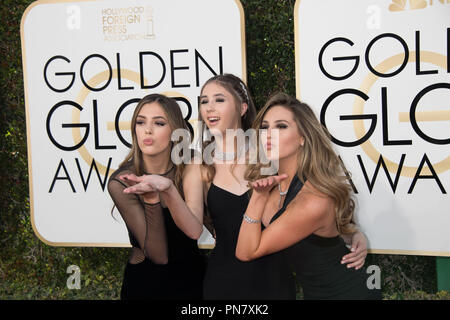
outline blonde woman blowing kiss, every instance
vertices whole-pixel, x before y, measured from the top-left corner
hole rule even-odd
[[[279,161],[278,175],[262,178],[259,174],[261,165],[251,165],[246,173],[247,180],[251,181],[252,194],[241,225],[236,252],[237,259],[248,261],[279,252],[285,252],[287,262],[291,265],[303,289],[305,299],[371,299],[380,298],[380,290],[369,290],[366,285],[367,275],[361,264],[352,269],[342,262],[342,257],[351,253],[341,236],[349,236],[355,233],[356,227],[352,220],[354,208],[354,203],[351,197],[351,189],[338,157],[333,150],[328,136],[310,108],[305,104],[285,94],[277,94],[270,99],[259,113],[255,121],[255,128],[261,129],[261,140],[266,156],[270,159]],[[261,222],[268,226],[261,231]],[[278,139],[272,139],[277,131]]]

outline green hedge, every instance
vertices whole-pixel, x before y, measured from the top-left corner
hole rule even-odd
[[[0,69],[0,131],[1,140],[0,163],[0,179],[2,186],[0,197],[0,299],[118,299],[119,295],[124,265],[128,255],[128,249],[112,248],[59,248],[47,246],[36,238],[31,227],[29,211],[25,116],[20,36],[20,21],[25,8],[33,1],[29,0],[3,0],[0,9],[0,48],[1,52]],[[264,1],[254,0],[244,0],[243,4],[246,16],[247,65],[249,88],[255,98],[256,105],[260,107],[272,92],[281,90],[295,96],[294,37],[293,12],[295,1],[271,0]],[[382,272],[382,286],[384,297],[388,299],[450,299],[449,294],[445,292],[436,293],[436,270],[435,257],[380,255],[369,255],[366,263],[379,265]],[[81,268],[81,290],[69,290],[66,286],[67,276],[66,271],[67,267],[74,264]]]

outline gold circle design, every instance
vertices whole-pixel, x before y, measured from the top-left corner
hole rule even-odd
[[[107,80],[109,76],[109,71],[105,70],[97,74],[87,81],[90,87],[95,87],[104,81],[108,81]],[[134,82],[138,85],[140,82],[140,77],[139,73],[133,71],[128,69],[121,69],[121,78],[127,79]],[[78,151],[85,162],[89,165],[92,163],[93,157],[89,152],[83,144],[78,150]],[[83,105],[86,98],[89,94],[90,90],[85,87],[83,87],[77,96],[76,101],[79,105]],[[72,113],[72,123],[80,123],[81,110],[74,109]],[[189,101],[188,97],[179,93],[175,91],[167,91],[160,94],[172,97],[182,97]],[[74,141],[81,141],[81,133],[80,128],[72,128],[72,136]],[[96,164],[100,174],[105,175],[107,170],[106,166],[99,162],[96,162]],[[112,78],[118,78],[117,69],[113,69]],[[113,174],[114,170],[109,170],[109,174]]]
[[[105,70],[97,74],[87,81],[90,87],[95,87],[99,84],[108,79],[109,75],[109,71]],[[133,71],[126,69],[121,69],[121,77],[129,80],[133,81],[138,84],[140,83],[140,75]],[[92,162],[93,158],[84,145],[82,145],[78,150],[78,151],[83,159],[89,166]],[[89,94],[90,90],[84,86],[80,91],[75,101],[82,106],[86,98]],[[72,123],[80,123],[80,119],[81,111],[75,108],[72,113]],[[72,128],[72,136],[75,141],[81,141],[81,137],[80,128]],[[107,168],[103,164],[95,162],[100,173],[104,176]],[[112,78],[118,78],[117,69],[112,69]],[[109,174],[112,174],[111,170]]]
[[[404,59],[404,54],[402,53],[386,59],[376,66],[376,70],[382,74],[396,66],[401,65]],[[445,69],[446,67],[446,57],[438,53],[427,51],[420,51],[422,61],[430,63]],[[378,151],[369,140],[360,145],[364,151],[375,164],[379,161],[380,154]],[[373,85],[378,79],[379,77],[371,73],[363,80],[363,81],[359,89],[367,95]],[[450,156],[447,156],[445,159],[432,165],[437,174],[447,171],[450,167]],[[366,133],[366,131],[363,120],[354,120],[353,124],[355,133],[358,139],[362,138]],[[363,114],[365,101],[362,99],[356,98],[353,107],[353,114]],[[401,176],[410,177],[414,177],[417,171],[418,167],[402,166]],[[398,164],[392,161],[387,158],[383,157],[388,169],[392,173],[396,173],[398,169]],[[410,51],[408,63],[416,62],[415,51]],[[428,167],[423,167],[422,171],[430,176],[431,172]]]

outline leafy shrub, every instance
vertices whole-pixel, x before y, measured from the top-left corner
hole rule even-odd
[[[128,254],[128,249],[110,248],[61,248],[51,247],[39,241],[34,234],[30,223],[28,189],[26,130],[20,36],[20,23],[23,12],[33,0],[3,0],[0,9],[0,55],[0,136],[1,140],[0,159],[0,180],[2,184],[0,195],[0,299],[118,299],[124,267]],[[258,109],[262,106],[269,95],[276,91],[284,91],[295,96],[294,23],[293,25],[294,0],[242,0],[246,16],[246,34],[248,83]],[[368,255],[367,265],[375,264],[381,268],[383,294],[386,299],[449,299],[449,292],[436,292],[435,257],[376,255]],[[72,264],[79,266],[81,270],[81,290],[68,290],[66,284],[68,276],[66,269]],[[299,297],[303,296],[299,287]]]

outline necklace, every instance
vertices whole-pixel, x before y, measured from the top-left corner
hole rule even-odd
[[[175,167],[173,164],[172,167],[166,172],[161,174],[157,174],[157,175],[164,176],[171,172]],[[151,173],[143,172],[147,175],[151,175],[154,173]]]
[[[217,145],[214,151],[214,158],[217,160],[226,161],[230,161],[235,159],[235,153],[233,152],[224,152],[217,150]],[[239,150],[237,154],[238,158],[244,151],[244,153],[247,152],[249,147],[248,144],[245,144],[244,147]]]
[[[287,189],[285,189],[287,190],[283,192],[281,189],[281,185],[279,182],[278,187],[278,188],[280,196],[279,203],[279,208],[281,205],[282,197],[287,194],[289,188]]]
[[[216,150],[214,153],[214,157],[216,160],[229,161],[233,160],[235,155],[235,153],[233,152],[223,152]]]

